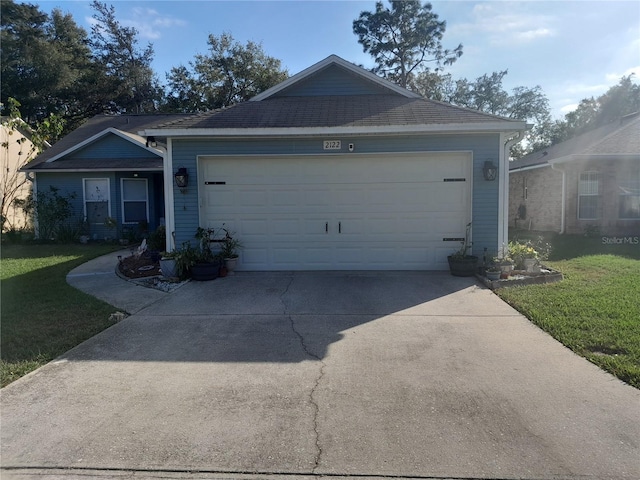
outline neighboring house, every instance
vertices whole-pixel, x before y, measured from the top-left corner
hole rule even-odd
[[[594,233],[599,232],[605,235],[639,234],[640,230],[640,114],[633,114],[622,118],[618,121],[604,126],[541,151],[533,153],[510,163],[509,188],[510,193],[509,220],[510,227],[539,231],[549,231],[572,234]]]
[[[39,156],[24,169],[33,179],[34,189],[40,192],[49,192],[51,187],[57,188],[60,196],[73,195],[74,221],[87,220],[90,236],[97,238],[114,237],[122,232],[125,227],[135,231],[141,225],[152,230],[164,222],[164,190],[163,169],[164,149],[148,146],[145,138],[136,134],[139,130],[174,119],[184,117],[184,115],[100,115],[93,118],[63,138]],[[118,231],[105,225],[106,218],[114,219],[117,223]]]
[[[18,230],[28,226],[27,218],[23,210],[14,203],[15,199],[25,200],[31,192],[32,185],[25,173],[19,170],[28,162],[34,159],[37,154],[37,149],[31,141],[32,131],[24,121],[3,116],[0,121],[0,157],[2,176],[0,180],[3,198],[8,204],[3,206],[4,221],[2,227],[4,231],[13,229]],[[44,148],[49,146],[46,142]]]
[[[508,177],[507,167],[509,146],[520,138],[526,127],[525,123],[424,99],[338,57],[331,56],[248,101],[228,108],[138,130],[151,142],[165,145],[165,215],[169,250],[193,239],[197,226],[231,230],[244,245],[238,269],[251,270],[446,270],[447,256],[460,247],[467,223],[472,222],[473,253],[482,255],[485,249],[494,254],[507,239]],[[188,174],[188,186],[177,188],[173,176],[180,171]],[[111,181],[112,197],[116,197],[120,178],[131,178],[131,168],[125,176],[115,175]],[[497,167],[497,179],[487,180],[483,171],[487,163]],[[121,144],[129,139],[113,134],[102,141]],[[81,182],[87,175],[68,172]],[[143,151],[144,141],[140,139],[134,144]],[[81,161],[69,158],[76,168]],[[106,165],[105,153],[98,164]]]

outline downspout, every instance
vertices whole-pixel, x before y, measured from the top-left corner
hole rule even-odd
[[[509,154],[510,148],[521,140],[524,135],[524,131],[507,133],[503,132],[500,135],[500,141],[505,147],[500,150],[499,169],[498,227],[498,252],[502,252],[502,247],[508,243],[508,223],[509,201]]]
[[[551,163],[551,169],[562,172],[562,178],[561,201],[561,223],[560,230],[559,234],[565,234],[566,200],[566,171],[560,168],[556,168],[556,165]]]
[[[165,213],[166,243],[166,251],[170,252],[175,249],[175,219],[174,202],[173,179],[172,142],[172,138],[167,138],[167,145],[165,150],[163,167],[164,177]]]

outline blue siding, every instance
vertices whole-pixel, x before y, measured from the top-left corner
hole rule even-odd
[[[388,137],[376,136],[331,138],[342,141],[343,153],[347,154],[348,143],[354,143],[356,153],[421,152],[471,151],[473,156],[473,190],[472,195],[473,253],[481,256],[485,247],[491,252],[496,253],[498,246],[498,180],[489,182],[484,180],[482,170],[485,160],[492,160],[498,165],[501,146],[499,134],[471,135],[406,136]],[[292,155],[307,154],[322,155],[328,153],[322,149],[322,138],[298,138],[294,139],[230,140],[173,140],[173,164],[174,172],[180,167],[187,167],[190,177],[190,186],[185,194],[174,188],[176,246],[192,240],[199,221],[199,209],[197,185],[197,157],[203,155]]]
[[[149,231],[154,230],[159,224],[160,218],[164,217],[163,185],[162,174],[147,172],[135,173],[139,176],[135,177],[133,172],[100,172],[58,173],[38,172],[36,178],[37,192],[49,192],[51,187],[58,188],[58,195],[65,196],[71,195],[75,197],[72,201],[73,213],[69,223],[78,223],[84,218],[83,191],[83,179],[90,178],[108,178],[110,191],[110,216],[118,221],[118,232],[122,227],[121,178],[144,178],[148,179],[149,199]],[[101,224],[90,225],[91,236],[95,235],[98,240],[107,237],[115,237],[117,233],[115,230],[110,230]]]
[[[299,82],[290,88],[278,93],[276,96],[312,96],[335,95],[360,95],[387,94],[394,93],[362,78],[337,66],[333,65],[319,72],[307,79]]]
[[[93,158],[104,159],[112,158],[116,159],[127,158],[147,158],[154,157],[154,154],[139,146],[114,134],[110,133],[100,138],[94,142],[64,157],[68,159],[75,159],[84,158],[89,159]]]

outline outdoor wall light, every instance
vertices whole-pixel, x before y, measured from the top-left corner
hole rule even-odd
[[[492,161],[491,160],[487,160],[484,164],[483,171],[483,175],[486,181],[492,181],[496,179],[497,175],[498,167],[494,165]]]
[[[189,176],[186,167],[180,167],[174,176],[175,180],[176,186],[181,189],[181,193],[186,193],[182,190],[188,188],[188,178]]]

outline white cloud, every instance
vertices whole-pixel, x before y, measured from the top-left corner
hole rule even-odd
[[[526,31],[516,34],[516,39],[517,38],[525,42],[533,41],[537,38],[550,37],[554,36],[555,34],[551,29],[545,28],[540,28]]]
[[[608,82],[617,83],[623,76],[627,77],[633,74],[636,76],[632,79],[637,83],[640,82],[640,65],[638,66],[632,67],[628,69],[621,73],[608,73],[605,78]]]
[[[132,10],[136,20],[130,19],[125,19],[120,22],[127,27],[134,27],[139,33],[140,38],[150,40],[156,40],[162,37],[162,30],[178,27],[183,27],[187,25],[186,21],[169,16],[161,15],[157,10],[150,8],[143,8],[137,7]]]
[[[566,94],[577,95],[586,95],[590,96],[595,94],[599,94],[607,90],[610,85],[606,83],[590,84],[577,83],[573,84],[569,84],[562,89]]]
[[[575,110],[579,105],[580,104],[569,104],[560,108],[559,111],[564,114],[566,114],[570,112]]]
[[[461,23],[452,25],[451,32],[452,36],[461,35],[487,34],[491,45],[508,45],[529,43],[541,38],[554,37],[558,33],[554,27],[556,21],[553,16],[536,13],[530,13],[524,10],[521,5],[516,2],[495,2],[491,3],[483,3],[475,5],[472,12],[473,23]]]

